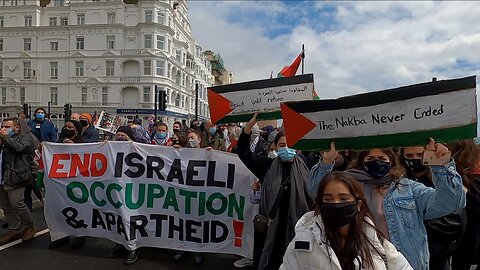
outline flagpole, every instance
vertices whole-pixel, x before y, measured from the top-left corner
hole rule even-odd
[[[304,48],[304,44],[302,44],[302,57],[301,55],[302,63],[302,76],[304,73],[304,63],[305,55]]]

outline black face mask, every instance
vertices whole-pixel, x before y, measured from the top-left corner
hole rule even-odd
[[[61,136],[64,138],[71,138],[75,136],[75,131],[73,130],[68,129],[64,128],[61,131]]]
[[[180,132],[180,129],[173,129],[174,134],[176,132]]]
[[[343,156],[342,157],[339,161],[335,161],[335,163],[333,169],[335,171],[343,171],[345,163],[345,160]]]
[[[373,161],[364,162],[365,171],[371,176],[376,179],[381,178],[388,174],[391,167],[390,163],[378,160],[371,160]]]
[[[342,227],[351,223],[355,218],[358,212],[358,204],[357,200],[352,202],[338,203],[323,203],[321,209],[323,217],[325,223],[333,227],[337,228]]]
[[[89,124],[88,120],[84,120],[82,119],[79,121],[83,127],[85,127],[89,125]]]
[[[408,168],[414,172],[416,173],[420,173],[426,170],[427,167],[422,164],[422,160],[420,159],[405,159],[405,162]]]

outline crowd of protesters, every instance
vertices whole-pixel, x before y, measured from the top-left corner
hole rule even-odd
[[[454,269],[466,270],[480,263],[480,148],[471,140],[441,144],[432,139],[423,146],[389,149],[371,149],[363,151],[337,150],[333,141],[329,150],[322,152],[303,152],[290,148],[284,131],[269,125],[260,128],[255,117],[243,125],[192,121],[188,127],[186,122],[175,122],[171,127],[161,122],[142,123],[141,119],[135,119],[118,128],[111,141],[128,141],[180,148],[200,148],[235,153],[258,180],[252,185],[251,202],[260,205],[255,221],[253,259],[243,257],[233,263],[236,268],[273,269]],[[4,118],[0,131],[1,149],[1,167],[0,204],[5,214],[5,224],[9,231],[0,238],[0,245],[18,239],[31,240],[35,232],[32,216],[32,192],[42,201],[42,193],[33,185],[38,168],[34,160],[43,142],[72,143],[100,142],[99,132],[94,126],[95,119],[88,113],[73,114],[59,132],[49,120],[43,108],[38,108],[28,123],[22,113],[18,118]],[[139,255],[139,250],[129,250],[117,243],[107,255],[112,258],[123,257],[125,264],[134,264]],[[426,166],[421,162],[424,150],[434,151],[437,158],[452,156],[443,165]],[[78,249],[85,245],[85,237],[76,237],[70,248]],[[53,249],[70,241],[68,237],[52,242],[49,247]],[[178,261],[184,259],[188,253],[179,249],[172,260]],[[204,261],[202,253],[193,253],[195,265]]]

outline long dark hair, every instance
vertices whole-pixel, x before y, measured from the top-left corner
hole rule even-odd
[[[344,172],[336,171],[326,175],[321,182],[317,191],[315,211],[318,216],[319,213],[324,221],[325,234],[332,248],[339,260],[342,269],[346,270],[355,269],[354,262],[359,256],[361,258],[362,268],[374,268],[372,249],[381,255],[379,251],[372,244],[364,231],[364,226],[371,226],[377,233],[378,237],[382,242],[384,238],[382,234],[374,225],[374,219],[368,207],[366,199],[359,182],[352,176]],[[336,181],[343,183],[349,190],[356,200],[361,202],[357,215],[350,225],[348,233],[346,238],[339,233],[338,229],[331,226],[326,222],[321,210],[323,205],[323,194],[324,190],[328,184]],[[366,222],[365,220],[366,216],[370,219],[372,223]]]
[[[405,173],[405,172],[404,168],[400,165],[392,149],[386,148],[388,149],[379,149],[381,150],[389,157],[391,164],[391,168],[389,172],[389,175],[394,179],[398,179],[402,177]],[[371,150],[367,150],[365,151],[361,151],[358,156],[357,161],[352,164],[352,168],[362,170],[364,170],[364,161],[365,157],[369,154]]]
[[[404,168],[406,178],[413,180],[416,180],[416,177],[414,175],[412,170],[408,167],[406,163],[406,159],[404,156],[406,147],[401,147],[399,152],[398,155],[398,161],[400,165]],[[431,171],[428,167],[427,169],[428,171],[420,177],[419,177],[418,181],[427,185],[427,186],[431,186],[432,182],[432,175]]]
[[[463,185],[468,188],[471,188],[472,179],[474,174],[480,170],[480,150],[474,142],[472,138],[468,140],[466,140],[451,142],[446,144],[447,148],[452,152],[452,156],[455,160],[457,172],[459,173],[463,180]]]

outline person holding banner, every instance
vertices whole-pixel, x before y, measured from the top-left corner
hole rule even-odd
[[[466,223],[466,217],[465,208],[438,218],[427,220],[424,223],[426,228],[430,258],[429,267],[433,270],[451,270],[450,261],[452,256],[458,248],[460,239],[464,232]],[[400,149],[399,158],[400,164],[405,168],[407,178],[417,181],[428,187],[434,188],[432,180],[432,173],[429,167],[425,166],[422,161],[424,150],[424,146],[415,146],[413,147],[405,147]],[[457,160],[457,168],[459,162]]]
[[[242,161],[262,183],[262,192],[260,206],[260,214],[263,220],[269,220],[265,224],[265,244],[261,252],[257,250],[262,244],[254,245],[254,267],[256,267],[258,262],[258,269],[278,269],[282,263],[282,259],[288,244],[294,237],[294,226],[303,214],[309,211],[312,201],[308,193],[307,183],[309,171],[302,159],[296,155],[296,150],[288,148],[285,133],[279,132],[274,140],[276,150],[278,153],[278,157],[274,159],[253,153],[250,148],[251,134],[252,128],[256,123],[257,114],[255,114],[251,120],[247,123],[239,139],[237,147],[237,154]]]
[[[94,142],[98,142],[99,140],[99,133],[97,129],[93,126],[93,119],[90,113],[83,113],[80,115],[79,122],[81,123],[82,127],[82,132],[81,134],[83,138],[86,143]]]
[[[405,258],[383,235],[376,227],[373,216],[367,205],[367,200],[364,195],[360,183],[348,173],[338,171],[327,174],[320,184],[316,196],[315,211],[306,213],[298,222],[295,229],[296,233],[295,237],[290,243],[283,259],[283,263],[280,268],[282,270],[299,269],[341,269],[345,270],[364,269],[413,269]]]
[[[139,249],[133,250],[128,250],[124,245],[116,243],[113,248],[107,255],[108,258],[124,257],[124,264],[129,265],[134,264],[138,259],[139,253]],[[117,130],[116,135],[115,133],[114,141],[129,141],[131,142],[135,140],[133,129],[129,126],[120,126]]]
[[[456,169],[454,160],[448,159],[450,152],[447,147],[430,139],[427,150],[434,151],[434,155],[440,160],[448,160],[442,165],[432,166],[432,179],[436,189],[427,187],[421,183],[403,177],[403,168],[397,163],[393,151],[389,149],[375,149],[360,152],[357,161],[354,165],[354,169],[346,171],[361,182],[363,191],[366,196],[367,202],[378,228],[386,238],[392,242],[395,246],[407,259],[414,269],[429,269],[428,259],[429,255],[426,230],[423,221],[428,219],[437,218],[461,209],[465,207],[465,193],[463,189],[462,180]],[[332,141],[330,151],[324,153],[322,159],[312,169],[310,180],[310,193],[314,196],[318,187],[328,173],[333,169],[337,151]]]
[[[155,135],[151,142],[153,144],[157,145],[170,146],[172,145],[172,141],[171,140],[168,136],[168,126],[164,123],[159,123],[157,127],[157,132],[156,130]]]

